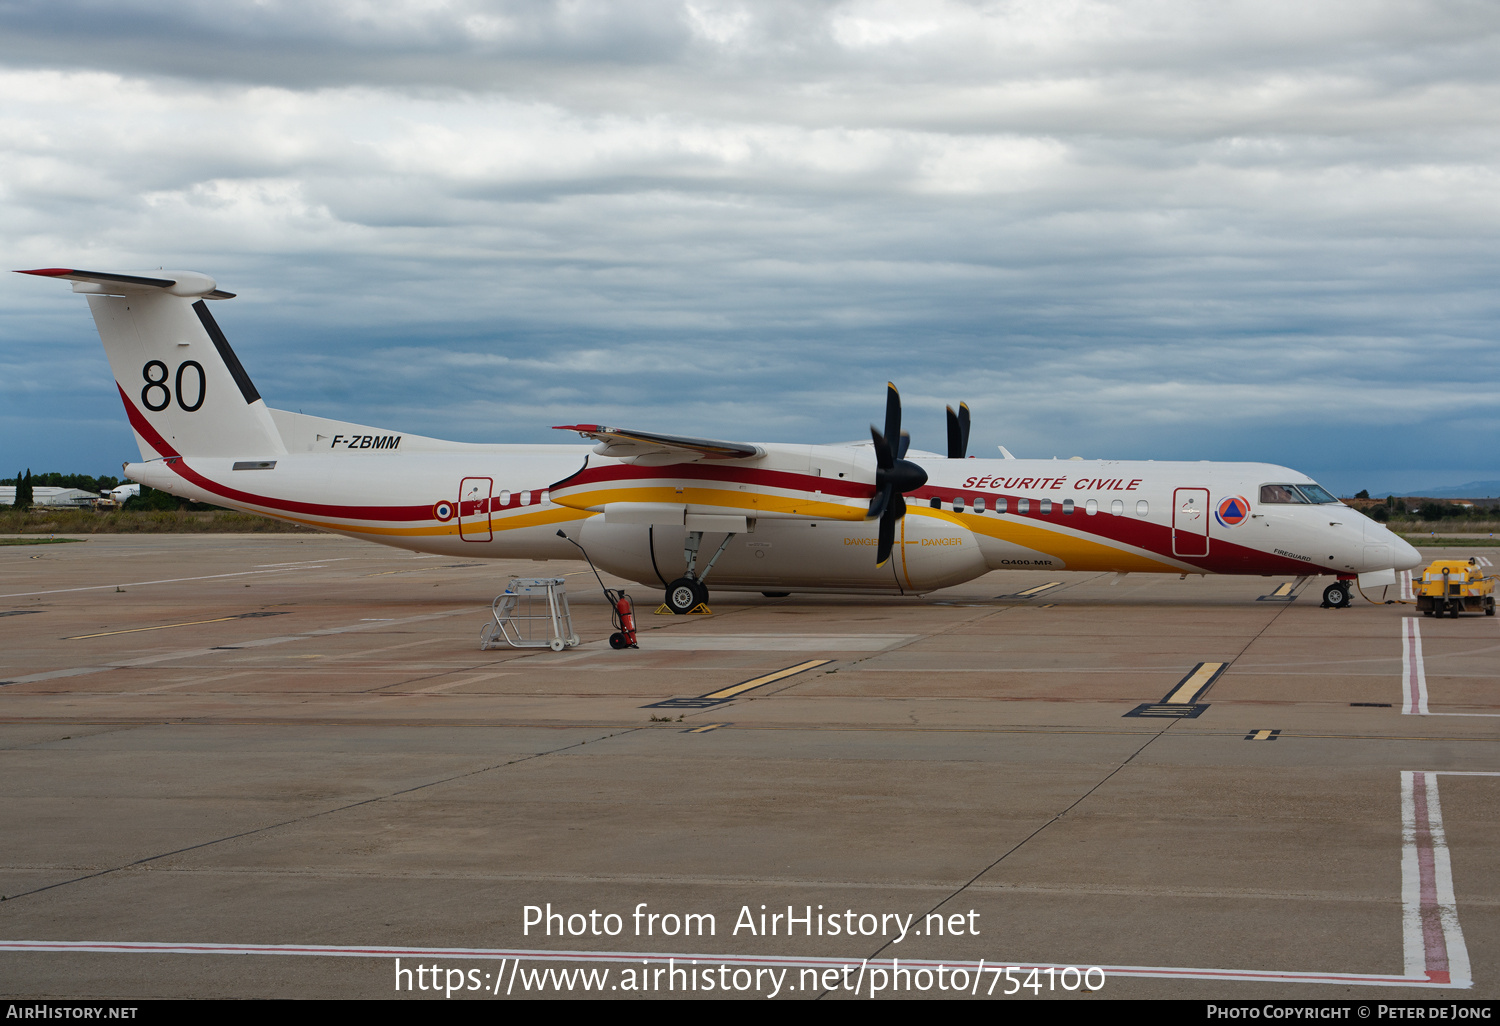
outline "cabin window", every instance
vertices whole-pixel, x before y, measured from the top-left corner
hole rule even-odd
[[[975,512],[981,514],[985,512],[986,506],[986,500],[982,495],[974,499],[973,507]]]
[[[1028,498],[1019,498],[1017,504],[1017,512],[1021,514],[1025,514],[1029,513],[1030,501]]]
[[[508,489],[502,489],[498,496],[499,505],[502,507],[509,506],[511,499],[511,494]]]
[[[547,504],[550,500],[550,490],[542,490],[538,501],[542,504]]]
[[[964,512],[964,500],[962,496],[956,496],[953,500],[952,506],[954,512],[959,513]]]
[[[1136,506],[1136,514],[1140,517],[1146,517],[1149,513],[1149,505],[1147,500],[1143,499],[1137,501]]]
[[[531,492],[528,490],[523,490],[520,494],[520,500],[519,498],[520,505],[525,506],[529,505],[531,500]]]
[[[1052,511],[1052,500],[1049,498],[1041,498],[1039,505],[1040,507],[1039,512],[1043,515],[1049,515]]]
[[[941,508],[941,498],[934,495],[930,500],[929,504],[931,508],[937,509]]]
[[[1110,513],[1117,516],[1124,514],[1124,505],[1123,501],[1119,499],[1116,499],[1111,502]]]
[[[1339,502],[1336,498],[1316,484],[1301,484],[1296,487],[1312,504],[1331,504]]]
[[[1062,506],[1062,511],[1064,515],[1071,515],[1074,511],[1075,505],[1073,499],[1064,499]]]
[[[998,497],[995,502],[995,511],[1000,514],[1006,513],[1008,508],[1008,500],[1004,497]]]
[[[1088,499],[1085,504],[1085,509],[1086,515],[1092,516],[1097,515],[1098,509],[1098,503],[1096,499]]]

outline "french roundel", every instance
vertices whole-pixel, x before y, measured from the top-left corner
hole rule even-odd
[[[1221,525],[1227,527],[1234,527],[1244,522],[1250,516],[1250,503],[1242,496],[1230,496],[1223,499],[1219,504],[1216,511],[1216,518]]]
[[[432,510],[435,519],[445,522],[453,518],[454,512],[454,504],[446,500],[440,500],[433,505]]]

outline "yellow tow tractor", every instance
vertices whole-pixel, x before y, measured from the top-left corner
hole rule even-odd
[[[1427,567],[1415,588],[1417,609],[1427,616],[1441,616],[1445,613],[1455,618],[1462,612],[1482,612],[1488,616],[1495,616],[1494,578],[1485,576],[1476,560],[1440,559],[1433,562]]]

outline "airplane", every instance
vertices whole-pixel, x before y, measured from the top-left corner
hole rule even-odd
[[[1324,606],[1347,607],[1353,586],[1387,585],[1421,561],[1417,550],[1393,533],[1345,505],[1304,474],[1272,464],[1058,459],[968,457],[969,409],[949,410],[947,455],[910,449],[896,386],[888,386],[884,430],[872,426],[869,442],[794,444],[704,439],[590,424],[560,425],[596,444],[464,444],[267,407],[208,306],[231,297],[209,275],[187,271],[102,272],[48,268],[17,272],[70,281],[74,292],[86,295],[141,453],[141,462],[123,465],[127,478],[171,494],[419,552],[492,558],[573,559],[580,544],[599,568],[664,592],[666,608],[679,615],[707,607],[710,574],[716,589],[779,596],[797,593],[923,594],[1005,569],[1139,573],[1328,576]]]

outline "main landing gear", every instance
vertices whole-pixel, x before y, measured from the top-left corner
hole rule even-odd
[[[1347,608],[1351,601],[1352,583],[1348,581],[1338,581],[1324,589],[1322,608]]]
[[[665,597],[666,604],[673,614],[684,615],[701,606],[706,608],[709,597],[708,590],[703,582],[717,561],[726,550],[735,534],[729,532],[701,574],[696,573],[697,559],[703,535],[703,531],[689,531],[685,542],[684,553],[686,565],[686,575],[673,581],[667,587]]]

